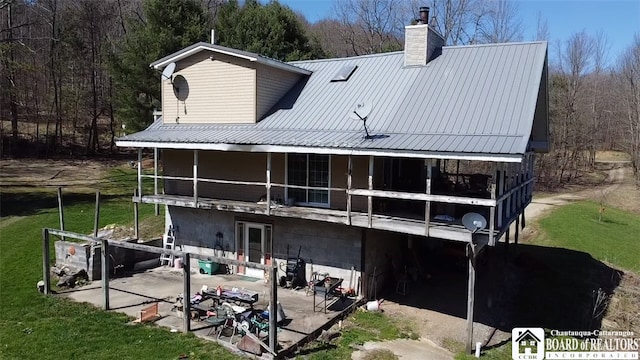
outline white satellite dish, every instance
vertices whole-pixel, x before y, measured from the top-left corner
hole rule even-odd
[[[485,218],[481,215],[477,213],[470,212],[465,214],[462,218],[462,222],[466,229],[467,229],[473,233],[483,229],[487,226],[487,222]]]
[[[165,80],[171,80],[176,67],[176,64],[173,62],[166,66],[162,73],[162,79]]]
[[[368,102],[364,101],[355,105],[353,109],[350,111],[349,115],[350,119],[355,120],[359,120],[363,122],[364,129],[366,134],[365,138],[370,139],[372,138],[369,133],[366,123],[368,117],[372,110],[372,105]]]
[[[356,104],[351,112],[350,111],[349,117],[354,120],[360,120],[365,121],[371,112],[372,110],[372,105],[368,102],[363,102]]]

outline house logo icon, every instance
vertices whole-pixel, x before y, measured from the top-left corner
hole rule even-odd
[[[515,360],[544,360],[544,329],[540,328],[514,328],[512,331],[512,358]]]

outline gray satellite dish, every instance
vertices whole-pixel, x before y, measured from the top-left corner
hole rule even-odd
[[[365,138],[370,139],[372,138],[369,133],[366,123],[368,117],[372,110],[372,106],[369,102],[363,101],[363,102],[356,104],[353,109],[349,114],[350,119],[355,120],[359,120],[363,122],[364,129],[366,134]]]
[[[473,233],[483,229],[487,226],[487,222],[485,218],[481,215],[477,213],[470,212],[465,214],[462,218],[462,222],[466,229],[467,229]]]
[[[363,102],[356,104],[351,112],[350,111],[349,117],[354,120],[360,120],[365,121],[367,117],[368,117],[372,110],[372,105],[368,102],[364,102],[363,100]]]
[[[177,65],[173,62],[166,66],[162,73],[162,79],[165,80],[172,80],[172,76],[175,70],[176,66]]]

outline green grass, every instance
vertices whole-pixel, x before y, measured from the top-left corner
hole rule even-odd
[[[131,319],[119,313],[103,311],[88,304],[75,303],[64,298],[39,294],[36,289],[36,284],[42,277],[41,228],[46,227],[58,228],[58,216],[56,207],[42,208],[42,199],[37,195],[22,197],[22,202],[10,205],[10,209],[24,209],[24,214],[6,213],[8,202],[16,199],[15,195],[31,195],[27,194],[9,194],[3,188],[2,199],[3,216],[0,221],[0,359],[176,359],[183,354],[192,359],[234,359],[238,358],[217,344],[197,338],[192,334],[172,333],[167,329],[149,325],[127,325]],[[67,190],[65,198],[65,221],[67,230],[88,234],[93,228],[93,194],[72,194]],[[131,224],[133,220],[131,197],[115,197],[107,198],[101,205],[100,224]],[[117,192],[118,185],[130,180],[131,174],[124,174],[121,178],[114,180],[113,188],[107,191],[113,194]],[[153,205],[144,205],[140,207],[141,219],[152,217]],[[53,258],[53,244],[51,244],[51,253]],[[51,196],[51,191],[43,193]]]
[[[640,216],[613,208],[606,208],[600,222],[599,215],[600,204],[586,201],[563,206],[554,211],[548,216],[540,220],[539,223],[543,231],[533,242],[541,245],[565,248],[585,252],[597,259],[623,269],[640,272],[640,241],[638,235],[640,231]]]
[[[305,349],[302,353],[306,355],[306,359],[316,360],[333,359],[351,359],[351,354],[354,350],[352,345],[361,345],[370,341],[376,341],[391,340],[399,338],[412,338],[415,336],[410,329],[400,327],[385,315],[378,312],[355,312],[348,320],[335,344],[327,345],[322,345],[314,344]]]

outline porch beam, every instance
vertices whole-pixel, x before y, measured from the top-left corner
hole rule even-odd
[[[440,202],[468,205],[495,206],[497,203],[495,199],[485,199],[453,196],[416,193],[411,193],[391,191],[379,190],[352,189],[351,191],[347,190],[351,195],[373,197],[410,200]]]
[[[194,150],[193,157],[193,194],[194,202],[197,209],[198,199],[198,161],[199,163],[198,154],[199,154],[198,150]]]
[[[142,148],[138,148],[137,167],[137,173],[138,191],[138,195],[141,199],[143,195],[142,188]]]
[[[348,225],[352,225],[351,216],[352,200],[352,196],[350,192],[351,189],[352,191],[352,157],[350,154],[348,157],[347,181],[347,223]]]
[[[269,151],[269,153],[267,153],[266,184],[267,198],[266,197],[267,207],[267,215],[271,215],[271,173],[272,159],[272,155]]]
[[[373,190],[373,182],[374,162],[374,158],[371,154],[371,156],[369,156],[368,179],[368,189],[371,193]],[[368,208],[368,227],[372,229],[372,194],[368,194],[367,196]]]

